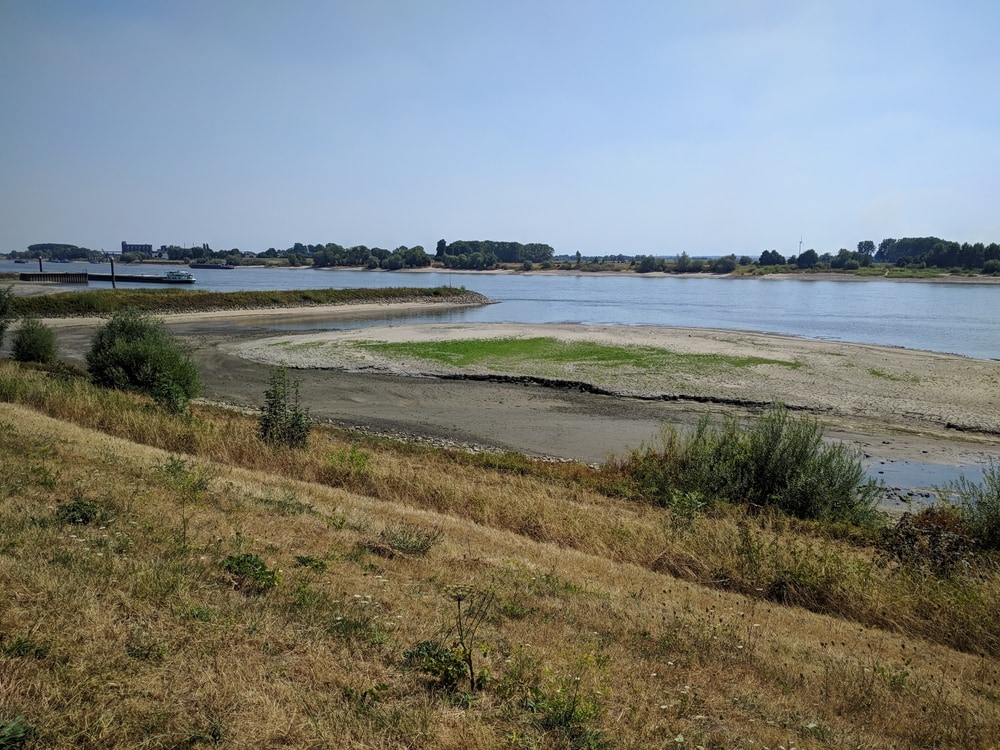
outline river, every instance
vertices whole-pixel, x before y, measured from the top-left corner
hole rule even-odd
[[[344,270],[239,268],[232,270],[195,270],[195,288],[220,291],[276,289],[463,286],[497,300],[500,304],[417,316],[409,321],[463,322],[568,323],[620,325],[653,325],[744,330],[950,353],[981,359],[1000,359],[1000,285],[989,283],[962,283],[891,281],[834,281],[803,278],[699,278],[667,276],[527,273],[503,274],[436,271],[404,272]],[[46,272],[90,270],[108,273],[109,265],[45,263]],[[162,274],[162,265],[117,265],[122,273]],[[0,260],[0,271],[36,271],[38,263],[20,264]],[[88,288],[110,288],[110,282],[92,282]],[[123,287],[150,287],[146,284],[119,284]],[[325,327],[321,321],[310,327]]]

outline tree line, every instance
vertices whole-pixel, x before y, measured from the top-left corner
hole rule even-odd
[[[919,266],[939,268],[960,268],[968,270],[982,269],[989,273],[1000,272],[1000,245],[994,242],[987,245],[983,243],[961,243],[945,240],[935,237],[918,237],[897,239],[888,238],[881,241],[874,255],[876,261],[903,266]]]
[[[883,239],[877,246],[872,240],[860,240],[855,251],[842,248],[836,253],[818,253],[814,248],[787,257],[775,250],[764,250],[757,259],[732,254],[710,259],[694,258],[683,252],[672,258],[650,255],[611,254],[602,256],[556,256],[549,244],[486,240],[438,240],[434,256],[429,255],[422,246],[400,246],[393,250],[362,245],[345,247],[336,243],[316,244],[295,243],[282,251],[272,247],[260,253],[243,252],[238,249],[214,250],[206,243],[199,246],[162,246],[153,254],[129,252],[116,257],[125,262],[135,262],[160,257],[176,261],[219,261],[234,265],[258,263],[260,259],[284,259],[292,266],[311,265],[318,267],[355,267],[390,270],[427,267],[434,263],[449,269],[487,270],[502,265],[519,265],[524,270],[532,270],[534,266],[599,270],[609,264],[624,265],[639,273],[657,272],[726,274],[743,267],[855,270],[879,263],[900,267],[975,270],[990,274],[1000,273],[1000,243],[960,243],[931,236]],[[101,260],[109,256],[105,252],[65,243],[39,243],[28,246],[27,250],[8,253],[11,258],[40,258],[53,261]]]

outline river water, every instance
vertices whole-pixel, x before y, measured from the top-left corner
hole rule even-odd
[[[874,344],[958,354],[979,359],[1000,359],[1000,285],[989,283],[809,280],[802,278],[687,278],[674,276],[506,274],[295,269],[238,268],[233,270],[195,270],[195,288],[220,291],[280,289],[462,286],[497,300],[500,304],[409,317],[409,321],[466,322],[559,323],[678,326],[745,330],[848,342]],[[45,263],[44,271],[90,271],[109,273],[109,265]],[[118,265],[115,269],[123,273],[162,274],[162,265]],[[37,261],[21,264],[0,260],[0,271],[36,271]],[[110,282],[92,282],[89,288],[110,288]],[[150,284],[118,284],[122,287],[146,287]],[[327,327],[322,321],[310,326]]]

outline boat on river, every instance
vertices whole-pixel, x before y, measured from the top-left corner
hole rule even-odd
[[[207,269],[228,270],[232,270],[236,267],[230,264],[220,263],[212,263],[192,262],[188,266],[193,269]]]
[[[197,281],[191,272],[180,270],[171,270],[162,275],[142,274],[102,274],[88,273],[89,279],[95,281],[110,281],[138,283],[192,284]]]

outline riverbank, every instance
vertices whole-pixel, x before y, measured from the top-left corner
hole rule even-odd
[[[160,316],[191,350],[204,380],[207,400],[252,408],[259,405],[273,365],[284,360],[301,380],[302,395],[314,418],[346,428],[465,447],[482,447],[595,463],[656,438],[663,424],[691,425],[705,414],[749,414],[770,403],[781,402],[820,419],[829,437],[854,445],[878,465],[896,466],[909,461],[945,466],[976,466],[1000,455],[1000,416],[991,403],[1000,363],[910,350],[733,331],[635,326],[466,324],[438,326],[385,326],[358,330],[348,321],[427,310],[426,302],[207,312]],[[571,372],[541,372],[538,379],[516,383],[485,379],[444,379],[429,366],[415,362],[342,362],[353,341],[506,336],[510,335],[584,339],[619,345],[659,346],[681,355],[756,356],[774,363],[734,369],[672,370],[651,374],[587,371],[581,364]],[[94,329],[102,318],[47,320],[57,333],[61,357],[81,365]],[[276,336],[274,327],[301,324],[351,330]],[[557,381],[587,381],[608,393],[585,392]]]

